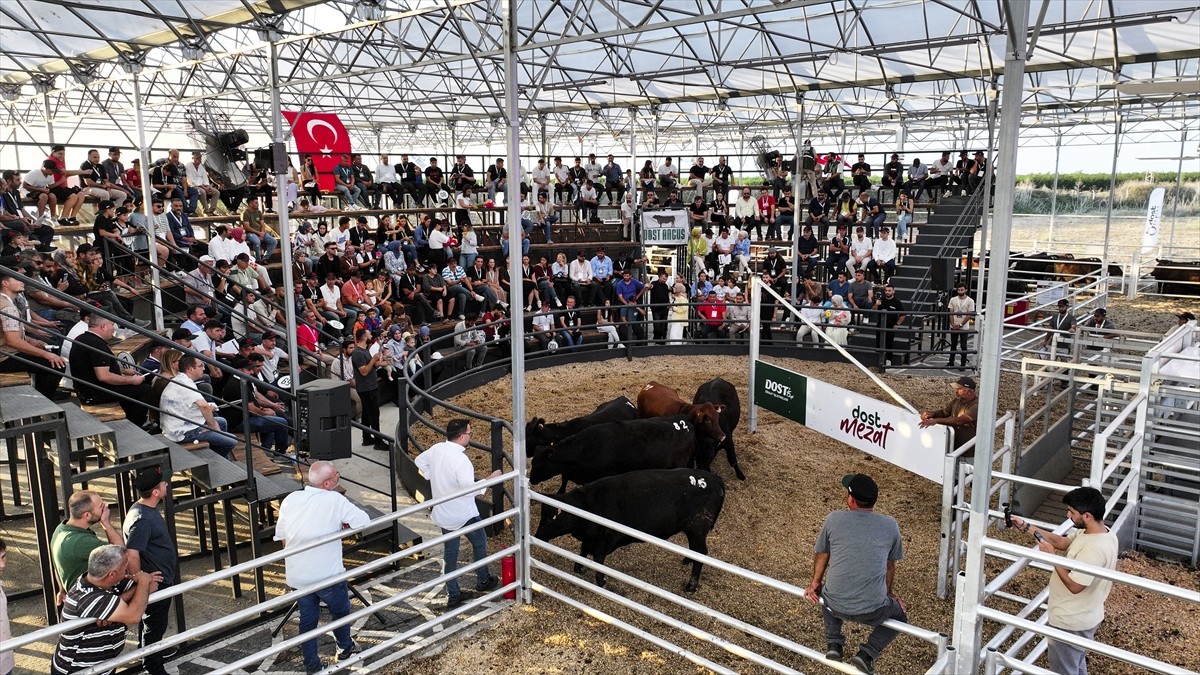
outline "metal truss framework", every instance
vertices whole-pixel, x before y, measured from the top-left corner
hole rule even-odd
[[[658,139],[664,148],[740,147],[745,137],[760,134],[790,141],[800,105],[805,136],[844,148],[888,145],[899,130],[916,149],[969,144],[985,137],[988,99],[1003,85],[1006,0],[519,0],[516,4],[519,101],[525,138],[547,137],[550,147],[570,147],[579,136],[625,144],[631,136]],[[40,142],[69,129],[72,137],[93,130],[132,129],[133,108],[129,63],[144,64],[139,76],[147,129],[184,129],[194,106],[205,105],[254,134],[270,135],[269,38],[277,38],[282,104],[285,109],[338,110],[360,147],[448,147],[447,122],[454,122],[453,143],[457,148],[504,143],[502,0],[117,0],[98,6],[76,0],[20,0],[0,4],[0,122],[5,137]],[[1118,114],[1125,132],[1175,132],[1200,120],[1200,4],[1195,0],[1037,0],[1030,4],[1029,52],[1022,93],[1022,144],[1109,142]]]

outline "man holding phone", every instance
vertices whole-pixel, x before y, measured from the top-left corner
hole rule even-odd
[[[1017,516],[1011,516],[1011,526],[1036,538],[1039,549],[1047,554],[1065,551],[1067,558],[1109,569],[1115,569],[1119,550],[1117,537],[1104,524],[1105,499],[1099,489],[1082,487],[1067,493],[1062,500],[1067,507],[1067,516],[1078,530],[1064,536],[1040,529]],[[1104,604],[1113,582],[1056,565],[1049,584],[1048,626],[1091,640],[1104,617]],[[1065,675],[1087,675],[1086,649],[1050,639],[1047,652],[1050,670]]]

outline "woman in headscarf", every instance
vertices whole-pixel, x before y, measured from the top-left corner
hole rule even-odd
[[[709,250],[709,243],[702,237],[702,228],[695,225],[692,229],[691,236],[688,241],[687,252],[693,264],[693,274],[698,275],[706,270],[705,258]]]
[[[834,343],[844,346],[847,344],[847,334],[852,314],[845,308],[843,296],[834,294],[830,299],[832,306],[824,310],[823,314],[827,322],[826,333]]]

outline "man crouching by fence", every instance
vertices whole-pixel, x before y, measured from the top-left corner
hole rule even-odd
[[[893,590],[895,563],[904,556],[898,525],[894,519],[872,511],[878,496],[878,485],[866,474],[849,474],[842,478],[842,485],[847,491],[848,510],[834,512],[828,515],[818,536],[815,547],[813,579],[807,590],[808,601],[821,604],[827,645],[826,659],[842,661],[844,650],[843,621],[848,620],[875,627],[866,641],[848,662],[866,673],[875,673],[873,664],[883,650],[897,635],[897,631],[880,625],[889,619],[907,621],[905,604]]]

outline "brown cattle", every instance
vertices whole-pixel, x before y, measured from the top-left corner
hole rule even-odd
[[[685,415],[699,429],[720,444],[725,440],[726,435],[720,426],[720,414],[725,406],[710,403],[692,404],[681,398],[676,390],[653,381],[640,390],[637,397],[637,407],[639,414],[643,419],[647,418],[676,415]]]

